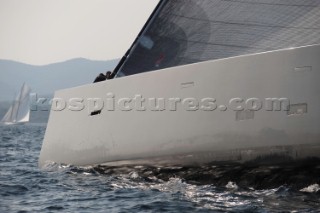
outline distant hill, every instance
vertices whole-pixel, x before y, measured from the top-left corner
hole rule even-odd
[[[7,60],[0,60],[0,101],[8,101],[12,100],[24,82],[25,82],[32,88],[32,92],[36,93],[40,96],[52,96],[55,90],[73,87],[82,85],[92,83],[94,79],[100,72],[104,73],[109,70],[113,70],[119,60],[101,61],[94,61],[81,58],[77,59],[74,59],[63,62],[40,66],[35,66]]]

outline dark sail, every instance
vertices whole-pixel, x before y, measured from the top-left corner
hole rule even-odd
[[[125,76],[150,71],[187,64],[242,55],[269,51],[286,48],[303,46],[315,44],[320,44],[320,0],[167,0],[163,0],[146,28],[128,53],[126,60],[119,67],[117,77]]]

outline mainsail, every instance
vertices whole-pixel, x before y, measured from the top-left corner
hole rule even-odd
[[[20,92],[10,108],[1,121],[3,123],[20,123],[29,122],[30,112],[29,98],[31,89],[25,84],[23,84],[23,85]]]
[[[162,0],[146,26],[140,34],[136,41],[126,55],[125,60],[121,61],[116,70],[118,77],[182,65],[217,59],[294,47],[306,46],[320,43],[320,0],[314,0]]]

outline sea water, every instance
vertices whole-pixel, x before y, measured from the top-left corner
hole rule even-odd
[[[29,124],[20,126],[0,126],[0,212],[320,212],[320,163],[316,160],[310,161],[306,166],[302,164],[293,165],[267,165],[259,166],[234,164],[208,165],[188,167],[156,167],[139,165],[128,167],[76,167],[69,165],[49,164],[42,170],[38,168],[38,159],[45,131],[46,126],[39,124]]]

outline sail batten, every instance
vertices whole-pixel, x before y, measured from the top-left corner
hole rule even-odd
[[[154,16],[151,22],[145,30],[140,36],[137,43],[133,46],[118,72],[117,76],[119,77],[176,66],[183,65],[205,61],[270,51],[274,50],[318,44],[320,44],[320,0],[162,0],[163,5]]]

